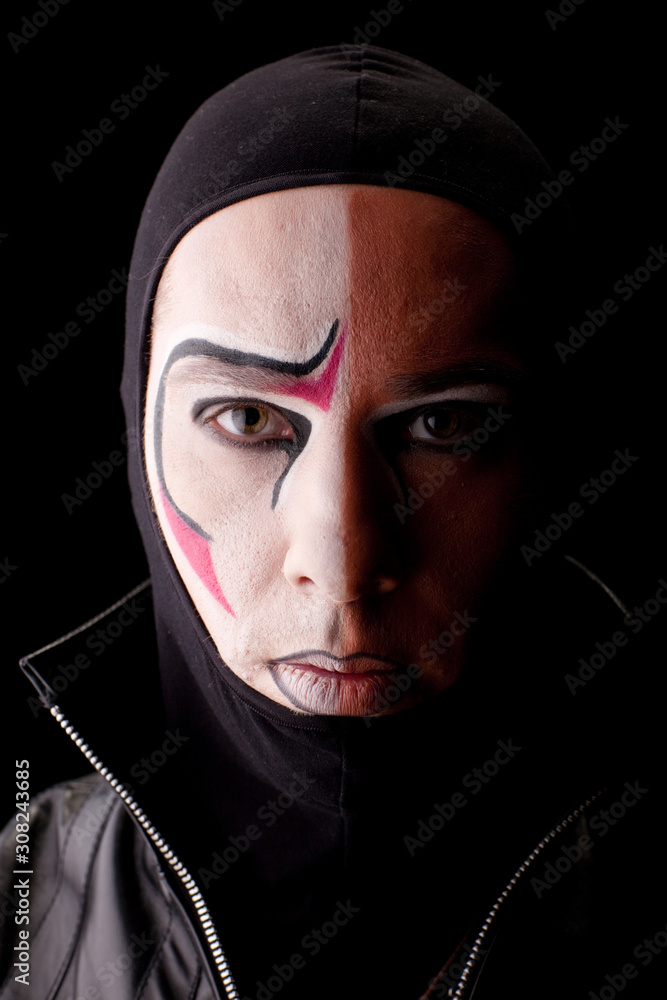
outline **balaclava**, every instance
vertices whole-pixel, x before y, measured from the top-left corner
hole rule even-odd
[[[527,200],[555,179],[541,155],[513,121],[479,95],[414,59],[372,45],[316,48],[250,72],[208,99],[187,122],[169,152],[147,199],[137,234],[128,287],[126,347],[122,392],[129,438],[129,468],[134,508],[151,569],[163,699],[168,725],[180,727],[189,739],[173,763],[173,837],[191,872],[203,872],[203,888],[242,992],[291,952],[309,927],[328,919],[345,892],[361,914],[291,986],[293,996],[313,996],[355,943],[362,942],[369,983],[357,995],[418,996],[429,968],[435,974],[486,902],[484,884],[495,886],[499,858],[510,867],[547,820],[538,797],[530,821],[513,823],[511,848],[501,818],[518,809],[536,764],[519,758],[510,778],[500,777],[426,857],[407,850],[403,840],[446,788],[458,788],[463,775],[514,735],[510,718],[480,680],[486,671],[414,710],[372,720],[298,715],[249,688],[222,663],[169,554],[152,505],[143,458],[142,434],[152,308],[161,274],[176,244],[200,221],[231,204],[268,192],[321,184],[396,185],[454,200],[491,220],[516,248],[527,270],[534,269],[537,287],[556,286],[559,239],[567,224],[564,201],[556,200],[536,226],[516,224]],[[413,960],[396,969],[386,955],[398,928]],[[211,860],[221,856],[235,835],[237,860],[221,878]],[[442,887],[437,920],[423,903],[435,881]],[[244,849],[240,834],[254,823],[263,836]],[[493,851],[483,849],[489,822],[499,831]]]

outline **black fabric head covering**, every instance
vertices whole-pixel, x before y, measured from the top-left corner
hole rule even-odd
[[[455,200],[495,222],[526,258],[550,246],[554,229],[563,224],[563,205],[555,203],[542,221],[519,234],[511,218],[554,175],[522,131],[497,108],[439,72],[411,58],[373,46],[332,46],[300,53],[249,73],[209,98],[187,123],[171,148],[148,197],[137,234],[128,287],[126,349],[122,391],[130,445],[129,468],[134,507],[151,568],[164,700],[169,724],[180,725],[190,739],[178,758],[183,783],[198,806],[197,843],[174,835],[191,871],[197,872],[228,835],[241,832],[276,791],[290,788],[296,775],[307,775],[310,785],[270,836],[268,832],[223,881],[210,884],[209,900],[238,976],[289,955],[300,921],[320,908],[325,919],[332,912],[331,895],[358,865],[374,886],[372,896],[382,908],[382,868],[371,878],[364,846],[373,843],[373,859],[382,860],[374,823],[406,833],[410,808],[417,816],[432,793],[430,770],[415,776],[414,760],[438,761],[440,789],[451,772],[459,784],[464,767],[510,732],[487,733],[481,744],[470,714],[458,709],[456,691],[413,710],[373,721],[297,715],[250,689],[222,663],[169,554],[152,507],[143,457],[142,430],[152,307],[163,268],[181,238],[207,216],[231,204],[267,192],[312,185],[347,183],[402,186]],[[466,931],[457,921],[425,925],[412,910],[414,955],[437,945],[436,968],[441,967],[442,948]],[[364,928],[380,938],[407,898],[396,888],[383,916]],[[252,963],[243,948],[244,929],[251,925],[257,945]],[[414,884],[415,902],[424,888],[413,865],[403,887]],[[400,861],[386,861],[396,873],[407,858],[399,835]],[[426,147],[435,129],[446,132],[446,141]],[[448,871],[450,893],[456,897],[456,877]],[[427,884],[433,869],[422,872]],[[474,836],[464,850],[473,852]]]
[[[128,286],[125,357],[122,390],[130,448],[129,473],[135,512],[151,566],[158,610],[177,593],[189,620],[195,612],[167,551],[151,505],[141,443],[152,308],[160,278],[169,256],[184,235],[206,217],[231,204],[267,192],[312,185],[342,183],[396,185],[445,197],[471,208],[496,223],[527,262],[539,261],[539,272],[555,283],[553,263],[558,254],[560,232],[567,226],[564,200],[555,201],[534,224],[517,230],[512,217],[554,177],[544,158],[516,124],[491,104],[438,71],[409,57],[370,45],[324,47],[297,54],[246,74],[209,98],[187,122],[171,148],[147,199],[136,237]],[[431,142],[432,153],[421,152],[435,129],[446,132],[445,142]]]

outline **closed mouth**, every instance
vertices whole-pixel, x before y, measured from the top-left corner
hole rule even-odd
[[[338,676],[343,677],[353,677],[361,675],[376,675],[394,673],[404,665],[390,658],[365,652],[358,652],[339,657],[325,650],[312,649],[297,652],[268,661],[268,666],[283,666],[307,669],[326,677]]]
[[[404,686],[400,684],[396,688],[397,678],[405,673],[405,665],[389,657],[364,651],[339,656],[326,650],[310,649],[293,653],[268,661],[266,665],[278,690],[293,707],[310,714],[360,716],[374,715],[384,711],[403,698]],[[388,700],[385,695],[394,686],[396,690],[396,696]]]

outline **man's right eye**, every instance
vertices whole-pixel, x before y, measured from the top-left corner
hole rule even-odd
[[[246,443],[251,441],[290,440],[294,437],[292,428],[282,415],[270,407],[253,403],[239,406],[230,406],[218,411],[208,418],[206,422],[222,435]]]

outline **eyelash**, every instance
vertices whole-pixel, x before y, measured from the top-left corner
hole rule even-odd
[[[431,404],[410,412],[405,421],[401,420],[404,430],[403,434],[394,434],[398,447],[405,450],[433,450],[451,452],[457,446],[465,443],[483,423],[483,418],[488,417],[489,409],[493,404],[489,402],[458,401],[453,400],[437,404]],[[463,426],[448,438],[410,438],[406,436],[409,428],[421,418],[444,411],[452,411]],[[404,414],[395,416],[396,423]]]
[[[217,409],[213,412],[200,418],[201,422],[210,429],[218,441],[222,441],[226,445],[247,449],[270,448],[282,447],[284,443],[294,439],[286,438],[260,438],[253,440],[251,435],[245,437],[241,435],[237,437],[225,432],[224,428],[213,426],[217,418],[226,412],[254,407],[277,415],[295,432],[291,423],[279,409],[260,400],[248,399],[239,399]]]
[[[423,450],[452,451],[455,446],[465,443],[482,424],[482,418],[487,415],[494,402],[453,401],[424,405],[414,410],[404,411],[382,420],[376,430],[378,440],[391,444],[393,450]],[[233,447],[247,448],[282,448],[286,442],[295,439],[274,437],[253,439],[251,435],[235,437],[220,427],[213,426],[217,418],[227,412],[255,407],[277,416],[296,433],[291,421],[276,407],[256,399],[237,399],[204,416],[199,416],[200,421],[209,428],[218,440]],[[448,439],[411,438],[407,436],[410,428],[420,419],[444,411],[453,411],[465,429],[458,430]]]

